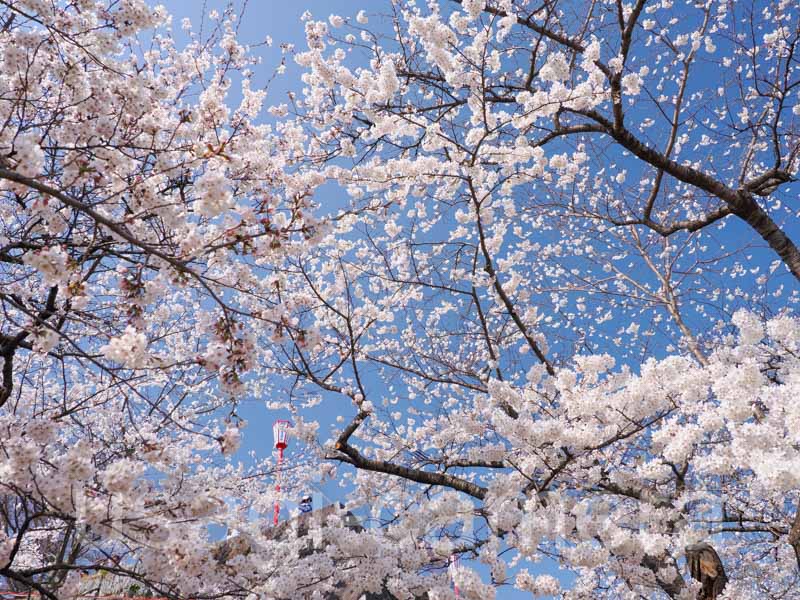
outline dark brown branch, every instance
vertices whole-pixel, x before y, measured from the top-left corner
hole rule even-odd
[[[600,124],[613,139],[640,159],[657,168],[662,169],[671,176],[717,197],[727,203],[731,212],[750,225],[780,257],[795,277],[800,281],[800,250],[758,203],[751,192],[744,188],[736,190],[715,179],[711,175],[687,165],[680,164],[639,140],[626,127],[619,127],[594,110],[586,111],[571,111],[589,118]]]
[[[487,490],[469,481],[443,473],[418,470],[381,460],[369,459],[349,444],[349,439],[352,435],[369,415],[367,411],[360,411],[357,415],[339,436],[335,445],[335,449],[346,456],[337,458],[359,469],[382,473],[399,477],[424,484],[448,487],[465,493],[480,500],[485,497]]]
[[[347,457],[344,461],[359,469],[382,473],[425,484],[446,487],[462,492],[481,500],[485,498],[487,490],[476,484],[454,476],[437,472],[421,471],[386,461],[367,458],[350,445],[345,445],[336,448]]]
[[[10,397],[13,391],[13,364],[16,351],[23,343],[31,332],[24,330],[18,333],[14,336],[4,336],[0,333],[0,356],[3,360],[2,371],[2,384],[0,384],[0,407],[4,406]],[[40,325],[55,313],[58,288],[54,286],[50,290],[43,310],[36,315],[36,325]]]

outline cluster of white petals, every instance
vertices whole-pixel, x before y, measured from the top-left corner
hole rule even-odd
[[[106,358],[117,363],[134,368],[145,366],[148,362],[147,345],[147,339],[145,334],[128,325],[122,335],[114,337],[104,346],[99,349]]]

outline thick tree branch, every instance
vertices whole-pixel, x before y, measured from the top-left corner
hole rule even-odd
[[[370,414],[361,410],[336,440],[335,449],[346,456],[337,458],[357,468],[382,473],[399,477],[424,484],[448,487],[465,493],[478,499],[484,499],[487,490],[469,481],[444,473],[424,471],[407,467],[382,460],[369,459],[348,443],[352,435]]]
[[[0,407],[4,406],[10,397],[13,391],[13,364],[16,351],[23,343],[31,332],[24,330],[13,336],[4,336],[0,333],[0,356],[3,360],[2,369],[2,382],[0,385]],[[44,308],[36,316],[36,325],[41,324],[56,312],[56,301],[58,288],[54,286],[50,290]]]
[[[800,281],[800,250],[758,203],[751,192],[744,188],[736,190],[728,186],[706,173],[684,164],[680,164],[639,140],[626,127],[618,127],[595,110],[577,111],[570,111],[585,116],[600,124],[608,135],[640,159],[657,168],[662,169],[671,176],[717,197],[727,203],[731,212],[750,225],[780,257],[795,277]]]
[[[431,472],[414,469],[386,461],[367,458],[350,445],[346,444],[336,448],[347,457],[344,461],[359,469],[382,473],[425,484],[446,487],[462,492],[481,500],[485,498],[487,490],[476,484],[454,476],[437,472]]]

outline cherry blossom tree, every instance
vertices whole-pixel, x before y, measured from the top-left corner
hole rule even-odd
[[[210,30],[195,33],[185,24],[191,42],[180,48],[172,39],[169,15],[138,0],[56,2],[35,0],[0,2],[0,114],[0,302],[3,308],[0,329],[0,582],[50,598],[72,598],[87,586],[86,575],[107,574],[130,578],[130,583],[169,597],[244,596],[257,571],[268,581],[281,553],[271,551],[235,576],[216,567],[210,523],[243,531],[241,507],[258,510],[269,482],[253,474],[271,470],[269,454],[244,467],[228,460],[238,449],[240,437],[236,403],[249,393],[244,375],[255,366],[255,331],[287,327],[270,308],[277,281],[270,277],[270,266],[295,247],[313,243],[315,233],[307,199],[321,179],[285,168],[302,146],[302,130],[288,126],[279,131],[255,121],[267,91],[251,85],[251,69],[258,60],[236,41],[237,14],[231,11],[212,19]],[[238,85],[241,103],[230,107],[229,90]]]
[[[305,168],[324,171],[350,198],[329,236],[287,266],[287,289],[305,299],[299,318],[303,335],[288,334],[282,359],[293,397],[341,398],[353,407],[322,448],[353,482],[352,501],[380,505],[388,536],[411,536],[440,557],[462,555],[456,577],[461,597],[486,598],[506,584],[546,597],[779,598],[799,590],[798,445],[793,367],[797,353],[797,249],[789,234],[798,226],[794,197],[800,145],[800,65],[796,51],[800,15],[791,3],[553,2],[502,1],[416,2],[399,0],[388,13],[306,20],[307,48],[296,54],[307,85],[291,107],[310,137]],[[724,566],[713,585],[685,559],[707,546]],[[546,558],[570,573],[564,586],[536,564]],[[481,579],[469,563],[492,571]]]
[[[800,15],[792,2],[538,2],[527,0],[385,1],[353,15],[304,18],[307,47],[284,52],[303,69],[302,84],[264,117],[252,74],[259,52],[238,42],[236,11],[213,16],[209,31],[185,26],[190,43],[179,48],[166,13],[136,0],[1,0],[0,275],[2,381],[0,403],[0,580],[51,599],[98,592],[98,573],[170,598],[358,598],[365,593],[447,600],[494,598],[510,587],[540,598],[787,598],[800,590],[800,322],[795,315],[800,259],[793,237],[800,138]],[[273,461],[266,451],[243,464],[236,454],[244,426],[236,406],[253,397],[290,411],[306,452],[296,485],[326,477],[342,483],[342,501],[370,516],[366,528],[351,529],[335,510],[298,537],[270,529]],[[314,416],[320,404],[339,418],[332,425]],[[220,525],[231,533],[224,544],[213,533]]]

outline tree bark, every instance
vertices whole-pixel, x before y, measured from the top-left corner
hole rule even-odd
[[[797,247],[759,204],[751,193],[742,191],[737,192],[738,200],[733,206],[733,212],[751,226],[769,245],[781,258],[789,270],[794,274],[796,278],[800,279],[800,252]]]
[[[756,200],[753,194],[747,188],[736,190],[726,185],[709,174],[684,164],[680,164],[653,148],[643,143],[626,128],[617,126],[599,113],[595,111],[571,111],[589,118],[601,125],[609,135],[623,147],[642,160],[683,182],[696,187],[723,200],[731,209],[732,213],[744,221],[761,236],[776,253],[795,277],[800,281],[800,251],[795,244],[782,230]]]

